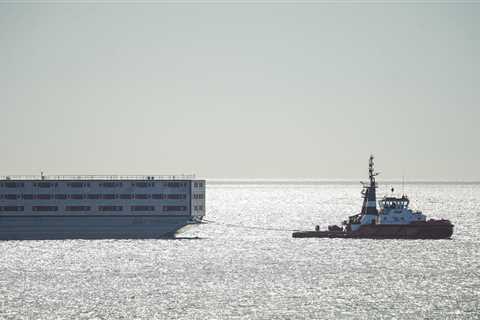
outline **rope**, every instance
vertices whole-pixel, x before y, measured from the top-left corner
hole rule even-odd
[[[286,232],[284,231],[293,232],[298,231],[300,230],[290,229],[281,228],[265,227],[249,226],[238,224],[223,223],[216,221],[208,220],[204,219],[201,221],[199,221],[200,223],[221,225],[226,227],[237,228],[249,229],[254,230],[273,231],[277,231]]]

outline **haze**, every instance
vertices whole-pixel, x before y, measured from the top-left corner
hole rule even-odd
[[[0,3],[0,105],[1,111],[0,142],[1,149],[0,174],[37,174],[42,170],[49,174],[151,174],[194,173],[205,178],[326,179],[365,178],[369,153],[374,153],[383,178],[397,178],[437,180],[480,180],[479,48],[480,6],[476,4],[260,4],[59,4],[41,5]]]

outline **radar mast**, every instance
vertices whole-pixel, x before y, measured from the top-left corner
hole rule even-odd
[[[375,178],[379,173],[375,172],[374,167],[374,157],[372,154],[369,159],[369,185],[362,183],[364,188],[362,191],[363,199],[364,197],[361,214],[364,215],[377,215],[378,211],[376,205],[376,190],[377,186]]]

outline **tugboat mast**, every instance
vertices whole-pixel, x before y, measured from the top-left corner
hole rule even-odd
[[[375,181],[375,177],[379,174],[374,171],[374,157],[372,154],[369,159],[369,178],[370,182],[369,185],[363,183],[364,190],[362,190],[362,194],[364,199],[361,214],[364,215],[377,215],[378,211],[376,205],[376,190],[377,186]]]

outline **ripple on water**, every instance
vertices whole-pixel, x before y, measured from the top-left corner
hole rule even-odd
[[[480,314],[480,256],[479,243],[480,185],[413,185],[408,187],[414,206],[429,213],[451,219],[456,224],[453,240],[424,241],[323,239],[292,239],[290,232],[265,231],[228,227],[221,224],[231,224],[289,229],[311,229],[316,223],[323,226],[341,221],[348,215],[357,212],[361,203],[357,185],[233,185],[208,187],[208,219],[219,222],[189,229],[181,240],[25,241],[1,242],[0,279],[0,318],[63,319],[133,319],[223,319],[227,318],[296,319],[314,318],[365,319],[478,319]]]

